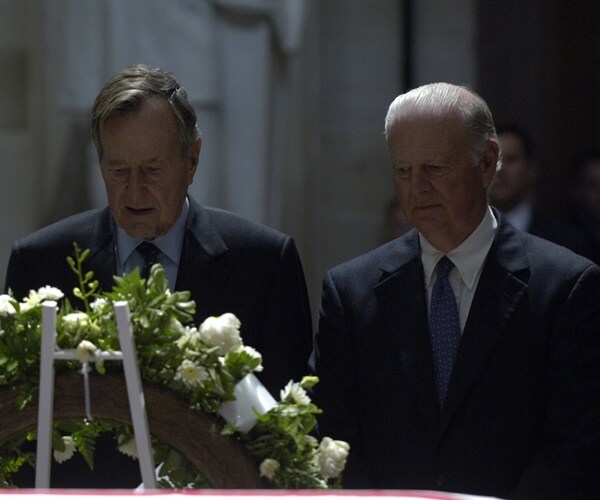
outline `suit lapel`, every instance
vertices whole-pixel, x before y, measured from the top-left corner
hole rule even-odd
[[[493,245],[486,259],[472,304],[455,363],[440,423],[440,433],[444,430],[478,378],[504,332],[507,324],[519,302],[525,294],[527,287],[529,264],[518,232],[510,226],[501,223]]]
[[[85,233],[77,243],[82,250],[87,248],[91,250],[90,256],[84,264],[84,269],[88,269],[93,270],[95,279],[99,282],[101,289],[106,291],[110,291],[114,284],[114,276],[116,272],[115,234],[113,221],[108,208],[103,209],[98,220],[98,224],[90,227],[90,231]]]
[[[225,312],[227,308],[227,286],[230,278],[226,263],[226,257],[227,247],[216,228],[212,224],[206,210],[190,198],[190,212],[186,226],[186,231],[176,283],[176,290],[190,290],[192,299],[196,301],[195,323],[197,324],[208,316]]]
[[[436,428],[439,412],[436,398],[432,357],[428,331],[423,269],[421,263],[417,232],[397,241],[399,245],[382,265],[382,278],[375,291],[380,311],[379,319],[380,323],[377,337],[382,339],[381,352],[389,352],[391,373],[401,369],[401,376],[406,380],[424,416],[428,420],[432,430]]]

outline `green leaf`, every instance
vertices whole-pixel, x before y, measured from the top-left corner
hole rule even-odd
[[[62,453],[65,449],[64,440],[63,442],[62,435],[55,429],[53,429],[51,438],[52,448],[53,449],[58,451]]]

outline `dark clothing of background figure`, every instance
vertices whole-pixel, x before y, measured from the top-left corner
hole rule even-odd
[[[526,232],[563,246],[591,260],[597,264],[600,264],[600,244],[594,244],[590,237],[582,227],[569,221],[564,221],[557,218],[553,218],[534,212],[532,219]]]
[[[595,222],[592,217],[583,213],[574,216],[571,220],[574,227],[578,228],[583,236],[583,240],[580,251],[578,253],[585,256],[596,263],[600,265],[600,225]]]
[[[599,498],[600,432],[600,268],[571,251],[515,229],[495,212],[500,225],[484,265],[461,341],[443,409],[439,409],[434,381],[434,368],[429,337],[426,293],[418,232],[413,231],[369,253],[330,270],[324,280],[323,299],[313,361],[320,383],[315,387],[314,400],[324,410],[319,420],[320,433],[349,442],[352,448],[344,475],[345,488],[438,490],[530,500],[537,499]]]
[[[241,335],[245,344],[254,347],[262,354],[264,371],[256,374],[277,400],[279,392],[291,378],[298,382],[306,372],[306,363],[312,348],[311,315],[302,265],[293,239],[268,227],[245,220],[235,214],[202,206],[190,199],[190,207],[175,290],[189,290],[196,305],[195,325],[199,325],[206,317],[232,312],[241,320]],[[71,296],[73,287],[77,286],[76,276],[68,267],[66,257],[73,254],[74,240],[83,249],[93,250],[83,266],[87,270],[93,270],[103,290],[111,290],[116,267],[114,223],[108,207],[73,216],[42,229],[16,242],[13,247],[7,271],[6,290],[10,288],[19,300],[31,290],[48,284],[60,288],[75,306],[78,301]],[[96,471],[92,474],[82,460],[76,475],[68,468],[70,460],[61,465],[53,463],[52,486],[59,486],[61,482],[67,487],[133,487],[140,483],[139,465],[118,452],[107,458],[97,454]],[[60,468],[71,471],[60,474]]]

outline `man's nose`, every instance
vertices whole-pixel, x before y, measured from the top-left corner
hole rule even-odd
[[[418,192],[428,191],[431,187],[430,179],[426,171],[422,168],[415,168],[412,175],[411,182],[412,188]]]
[[[138,196],[144,191],[146,183],[145,182],[145,177],[143,171],[140,169],[132,168],[129,172],[127,182],[127,189],[132,196]]]

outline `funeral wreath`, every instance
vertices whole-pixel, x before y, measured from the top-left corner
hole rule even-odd
[[[82,365],[102,375],[109,369],[99,353],[120,350],[114,304],[125,300],[128,304],[141,378],[160,385],[184,398],[190,409],[219,415],[223,405],[236,400],[236,387],[247,376],[262,370],[261,354],[243,343],[240,331],[244,327],[233,313],[208,318],[199,326],[192,325],[196,305],[187,291],[170,292],[163,267],[155,263],[147,280],[142,279],[137,269],[127,276],[115,276],[111,292],[101,292],[92,272],[83,270],[89,250],[82,250],[74,243],[74,257],[67,257],[68,265],[78,278],[79,284],[74,291],[77,303],[71,303],[60,290],[48,284],[19,301],[10,293],[0,295],[0,385],[18,389],[16,413],[25,408],[38,397],[43,304],[49,301],[58,303],[56,322],[56,344],[59,349],[76,349],[78,360],[56,364],[57,375],[60,371],[82,371]],[[325,437],[320,441],[313,435],[319,410],[306,392],[319,381],[316,377],[306,376],[300,382],[290,381],[269,410],[262,414],[257,413],[251,428],[241,428],[223,419],[222,433],[235,436],[252,455],[261,474],[276,488],[339,488],[349,449],[348,443]],[[52,442],[54,461],[63,462],[80,452],[92,468],[95,439],[104,432],[112,432],[117,438],[120,451],[135,457],[137,452],[131,427],[104,419],[82,419],[54,420]],[[160,443],[153,443],[155,463],[161,464],[159,486],[167,488],[206,487],[202,474],[189,464],[185,465],[175,451]],[[27,461],[35,466],[35,455],[23,451],[23,443],[36,440],[36,430],[32,429],[0,445],[0,487],[10,487],[12,475]]]

